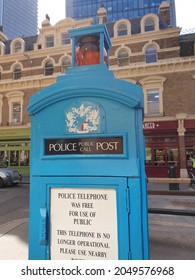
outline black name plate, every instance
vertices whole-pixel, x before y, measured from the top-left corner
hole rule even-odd
[[[45,155],[54,155],[87,154],[123,154],[123,137],[98,137],[96,138],[80,138],[58,139],[45,139],[44,145],[45,147]]]

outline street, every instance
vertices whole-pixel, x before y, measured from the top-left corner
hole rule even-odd
[[[21,184],[17,186],[12,186],[8,187],[0,188],[0,226],[4,224],[6,224],[12,221],[17,220],[23,218],[28,218],[29,214],[29,185],[27,184]]]
[[[149,224],[150,246],[150,258],[153,260],[195,260],[195,217],[185,216],[177,216],[157,214],[149,214]],[[18,186],[1,188],[0,191],[0,230],[2,225],[17,222],[19,220],[24,221],[28,221],[29,213],[29,184],[24,183]],[[186,196],[188,197],[180,196],[179,197],[173,196],[148,195],[148,200],[149,208],[160,208],[188,209],[195,210],[195,196]],[[22,232],[21,236],[16,236],[24,241],[27,251],[28,245],[28,233],[26,229],[26,232]],[[0,232],[0,237],[2,236],[2,232]],[[9,234],[12,234],[11,230]],[[0,259],[4,259],[1,256]]]
[[[195,260],[195,216],[166,215],[160,214],[149,214],[149,222],[150,244],[151,259],[178,260]],[[171,209],[183,211],[195,211],[195,196],[187,196],[165,195],[148,195],[148,203],[149,209],[153,208],[158,209]],[[180,187],[180,189],[189,191],[189,194],[193,194],[193,191],[188,189],[186,185]],[[154,187],[150,185],[150,189],[154,189]]]

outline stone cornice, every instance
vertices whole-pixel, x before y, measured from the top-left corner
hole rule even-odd
[[[162,122],[167,121],[177,121],[178,119],[178,115],[176,116],[164,116],[146,117],[144,118],[144,122],[159,122],[164,121]],[[195,114],[183,114],[183,119],[182,117],[182,113],[180,117],[180,119],[191,120],[195,120]]]
[[[110,66],[110,70],[112,70],[115,72],[115,76],[121,78],[131,77],[138,76],[142,76],[146,74],[149,76],[150,75],[159,74],[163,74],[177,72],[194,71],[195,69],[195,57],[189,57],[187,58],[180,58],[161,60],[155,63],[136,63],[123,67],[114,66]],[[195,75],[193,75],[193,78],[195,78]]]
[[[0,92],[14,90],[22,90],[32,88],[42,88],[50,85],[56,82],[56,77],[60,75],[58,74],[59,75],[51,76],[35,76],[27,78],[23,78],[19,80],[7,80],[3,82],[0,82]]]
[[[6,63],[18,61],[22,61],[34,59],[38,59],[38,58],[47,56],[50,57],[56,55],[60,55],[64,54],[65,55],[72,52],[70,43],[69,45],[63,45],[56,47],[43,49],[41,50],[36,50],[29,52],[24,52],[16,54],[8,54],[0,56],[0,62],[2,63]]]
[[[174,121],[177,119],[173,116],[156,116],[154,117],[146,117],[144,118],[144,122],[154,122],[169,121]]]
[[[21,129],[26,129],[24,128],[28,129],[32,126],[31,125],[30,123],[26,123],[26,124],[14,126],[1,126],[0,129],[1,131],[6,130],[7,131],[8,130],[19,129],[23,128]]]
[[[147,32],[143,33],[133,34],[126,36],[113,37],[111,38],[112,44],[113,47],[118,44],[121,44],[122,41],[124,44],[129,43],[133,44],[134,43],[138,43],[146,41],[148,42],[148,41],[152,40],[152,41],[161,39],[165,40],[164,39],[175,37],[179,37],[180,31],[181,33],[181,28],[177,28],[172,28],[161,30],[151,32]]]

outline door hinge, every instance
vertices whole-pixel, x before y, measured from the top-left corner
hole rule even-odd
[[[130,190],[128,187],[126,190],[126,209],[127,213],[130,213]]]
[[[47,212],[46,208],[40,208],[40,219],[39,234],[39,239],[40,245],[47,245]]]

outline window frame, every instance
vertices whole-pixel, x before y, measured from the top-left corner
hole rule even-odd
[[[114,25],[114,37],[118,37],[131,35],[131,22],[127,19],[123,19],[116,21]],[[119,25],[120,27],[121,25],[125,25],[126,26],[127,34],[123,35],[119,35],[118,32]]]
[[[155,23],[154,19],[150,17],[151,18],[146,18],[144,22],[144,32],[148,32],[156,30],[155,29]],[[152,25],[151,23],[152,21]]]
[[[44,67],[44,76],[52,76],[54,73],[54,64],[52,60],[47,60],[46,62],[45,60]],[[46,66],[49,64],[50,62],[50,66]]]
[[[11,47],[10,45],[11,49],[11,54],[16,54],[21,53],[25,51],[25,43],[23,39],[21,38],[16,38],[12,40],[11,43]],[[17,47],[15,46],[18,45]]]
[[[66,56],[62,58],[61,61],[61,73],[65,73],[70,66],[71,68],[71,62],[72,64],[71,59],[71,57],[70,56]],[[69,64],[67,63],[68,64],[63,63],[65,64],[62,63],[66,61],[64,60],[69,60]]]
[[[164,115],[163,104],[163,99],[164,83],[166,80],[166,78],[161,76],[150,76],[152,77],[147,77],[142,79],[139,81],[142,87],[143,87],[144,99],[144,116],[147,117],[151,117],[162,116]],[[157,92],[158,90],[159,98],[159,112],[155,113],[150,113],[148,109],[148,93],[149,93],[156,90]]]
[[[123,36],[127,36],[128,34],[128,29],[126,24],[122,22],[123,23],[120,23],[117,27],[117,33],[118,37]],[[121,28],[122,27],[124,28]]]
[[[71,38],[70,38],[68,33],[66,32],[62,33],[61,34],[61,44],[63,45],[67,45],[71,44]]]
[[[15,54],[18,53],[22,52],[22,43],[20,41],[16,41],[14,44],[14,48],[13,51]]]
[[[45,38],[45,46],[46,48],[50,48],[55,46],[55,42],[54,35],[47,35]]]
[[[19,91],[17,92],[11,92],[7,94],[6,93],[7,100],[8,98],[9,113],[9,117],[8,124],[9,126],[22,125],[23,121],[23,101],[24,93]],[[19,104],[20,108],[19,115],[19,122],[17,119],[15,122],[14,117],[14,104]]]
[[[17,64],[13,67],[12,76],[13,80],[20,80],[22,77],[22,67],[18,64]]]
[[[148,63],[154,63],[158,61],[158,50],[156,45],[154,44],[150,44],[146,46],[145,49],[145,62]],[[151,48],[152,49],[156,51],[155,52],[151,52]],[[147,51],[149,51],[150,49],[150,52]]]
[[[140,24],[141,29],[141,33],[147,33],[157,31],[159,30],[159,19],[158,15],[150,13],[142,17]],[[154,29],[150,31],[146,31],[148,30],[145,31],[145,22],[148,20],[151,19],[150,20],[152,19],[154,22]]]
[[[117,63],[118,67],[122,67],[127,66],[130,64],[130,51],[126,48],[120,48],[117,52]],[[121,52],[126,52],[127,56],[126,57],[124,56],[119,58],[120,53],[123,53]],[[121,61],[125,61],[125,63],[122,63],[121,65]]]
[[[160,112],[160,95],[159,90],[158,88],[156,88],[151,89],[147,89],[146,92],[147,96],[146,98],[147,102],[146,105],[146,109],[147,115],[151,115],[149,116],[155,115],[155,116],[159,114]],[[158,107],[158,110],[155,110],[155,107]]]

